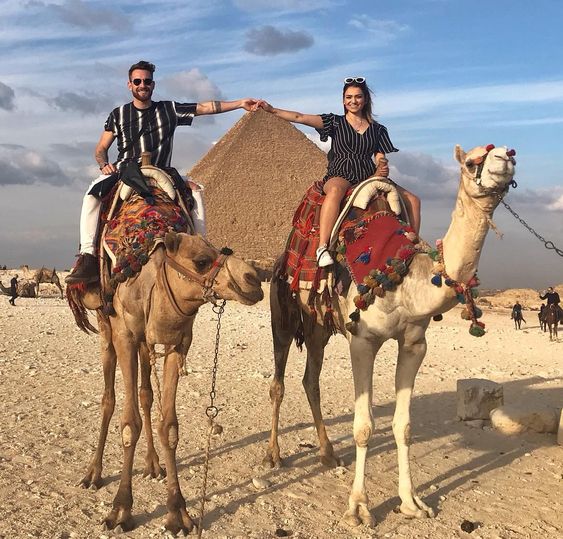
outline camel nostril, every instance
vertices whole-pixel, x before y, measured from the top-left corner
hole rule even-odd
[[[244,274],[244,281],[251,286],[259,287],[261,285],[261,281],[258,277],[256,273],[250,273],[250,272]]]

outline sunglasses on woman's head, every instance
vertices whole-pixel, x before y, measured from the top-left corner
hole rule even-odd
[[[146,86],[150,86],[153,82],[153,79],[149,78],[142,79],[138,78],[136,78],[131,81],[135,86],[139,86],[143,81]]]
[[[366,79],[364,78],[366,77],[348,77],[344,79],[344,83],[347,84],[353,83],[354,82],[360,84],[364,83]]]

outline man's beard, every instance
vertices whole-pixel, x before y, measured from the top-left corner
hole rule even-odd
[[[138,89],[133,89],[133,96],[138,100],[142,102],[150,101],[152,96],[152,89],[147,89],[147,91],[146,92],[140,93]]]

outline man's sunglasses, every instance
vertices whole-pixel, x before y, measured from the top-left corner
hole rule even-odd
[[[139,86],[143,81],[146,86],[150,86],[153,82],[153,79],[149,78],[142,79],[140,78],[136,78],[131,81],[135,86]]]
[[[354,82],[360,84],[364,83],[366,79],[364,78],[366,77],[348,77],[344,79],[344,83],[347,84],[353,83]]]

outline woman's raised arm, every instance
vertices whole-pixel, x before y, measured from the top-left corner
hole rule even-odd
[[[259,107],[267,112],[275,115],[282,119],[293,123],[297,123],[309,126],[318,129],[323,129],[323,122],[320,115],[303,114],[298,112],[275,108],[270,103],[260,99],[253,109],[257,110]]]

